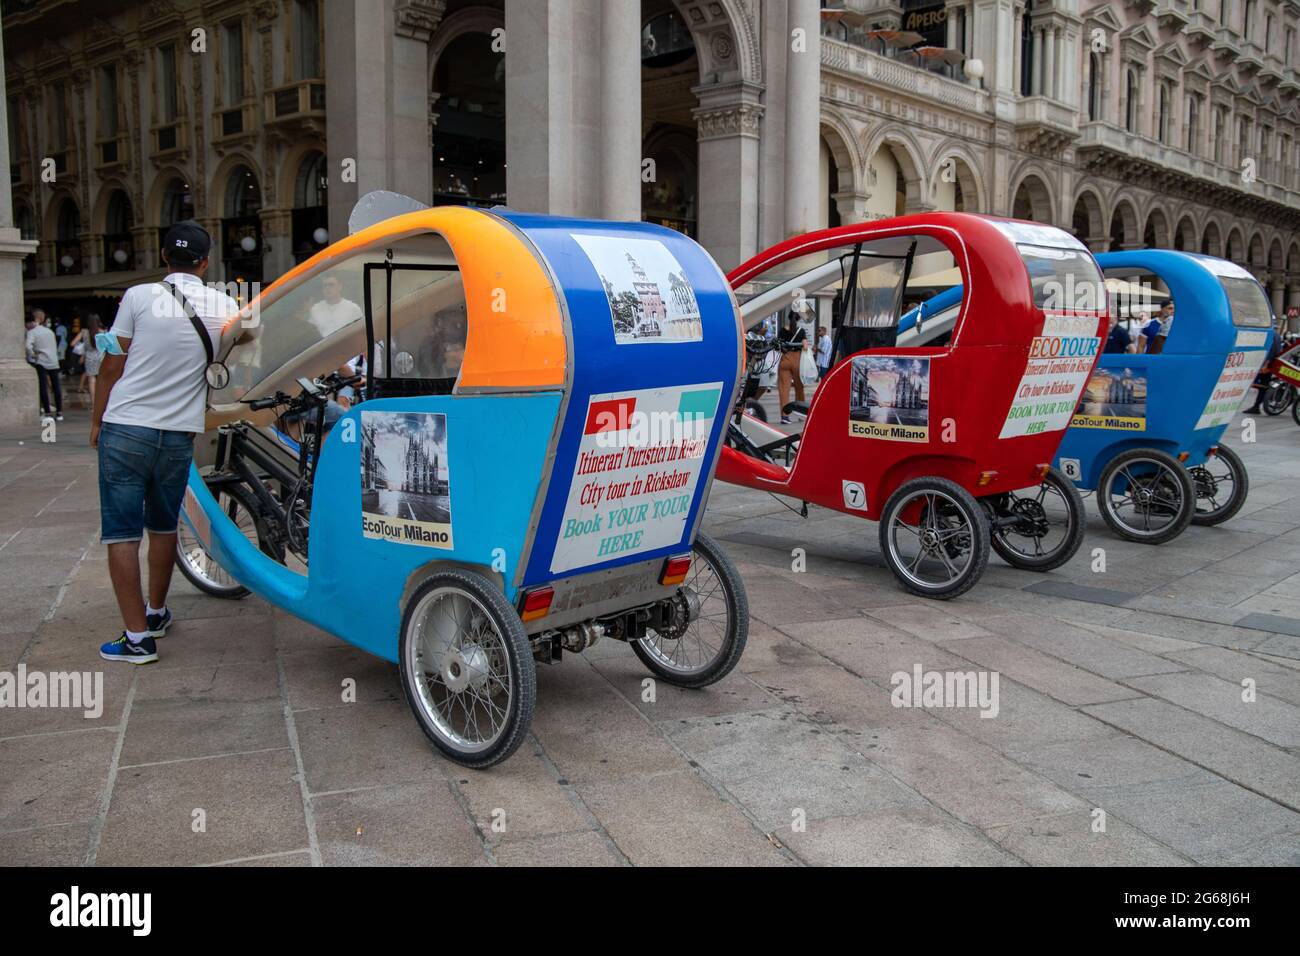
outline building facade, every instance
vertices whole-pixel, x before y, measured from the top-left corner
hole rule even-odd
[[[1300,306],[1300,0],[847,0],[826,12],[815,0],[260,0],[5,0],[3,24],[14,223],[38,247],[22,266],[27,304],[109,308],[121,287],[157,272],[160,233],[174,220],[195,217],[214,235],[214,278],[266,283],[342,234],[356,198],[373,189],[391,189],[430,203],[470,203],[585,216],[652,219],[693,235],[728,269],[773,242],[819,226],[940,208],[1013,215],[1071,229],[1096,251],[1154,245],[1218,254],[1247,266],[1265,283],[1276,310]],[[890,48],[880,29],[915,30],[932,47],[953,51],[936,60]]]

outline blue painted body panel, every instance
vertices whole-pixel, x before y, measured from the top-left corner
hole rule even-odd
[[[368,401],[350,410],[327,435],[316,480],[309,546],[310,575],[298,575],[260,552],[220,511],[197,472],[192,470],[189,487],[211,521],[211,553],[232,576],[271,603],[375,655],[395,662],[403,588],[412,571],[432,561],[447,561],[491,568],[501,552],[504,557],[503,585],[507,599],[514,601],[513,574],[522,556],[531,513],[543,474],[549,440],[559,411],[561,392],[543,392],[521,395],[432,396]],[[361,525],[360,419],[361,412],[446,413],[454,548],[444,549],[363,537]]]
[[[721,392],[703,465],[702,487],[691,504],[682,538],[672,546],[649,550],[568,571],[564,575],[625,565],[689,548],[696,519],[707,499],[707,485],[722,444],[730,398],[734,394],[740,367],[741,340],[732,294],[723,274],[691,240],[671,230],[645,223],[594,223],[501,211],[501,215],[524,233],[548,262],[565,297],[572,328],[572,388],[552,474],[524,583],[530,586],[556,578],[551,566],[591,396],[640,389],[721,383]],[[698,303],[702,325],[701,341],[617,343],[608,300],[595,266],[574,239],[573,234],[660,241],[679,262]]]

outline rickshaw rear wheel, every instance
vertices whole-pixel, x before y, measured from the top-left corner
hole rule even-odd
[[[1123,452],[1108,463],[1101,475],[1097,489],[1098,506],[1104,521],[1117,536],[1126,540],[1150,544],[1164,543],[1178,536],[1191,522],[1195,509],[1196,493],[1187,470],[1171,456],[1158,450],[1138,448]],[[1125,482],[1128,493],[1112,491],[1117,482]],[[1133,508],[1131,519],[1120,512],[1125,504]],[[1156,527],[1151,526],[1152,515],[1166,519]]]
[[[1285,412],[1295,399],[1295,391],[1294,387],[1284,382],[1275,382],[1266,389],[1261,405],[1266,415],[1271,416],[1277,416]]]
[[[1196,495],[1196,504],[1191,523],[1204,526],[1213,526],[1229,520],[1238,512],[1245,503],[1249,490],[1249,480],[1244,464],[1238,455],[1227,446],[1219,446],[1215,454],[1203,465],[1189,469]],[[1218,496],[1230,482],[1226,499],[1219,505]],[[1217,469],[1213,466],[1216,460],[1223,465],[1225,469]]]
[[[1297,425],[1300,425],[1300,396],[1298,396],[1291,406],[1291,410],[1293,419]]]
[[[672,685],[695,689],[715,683],[732,670],[740,658],[747,640],[749,617],[747,597],[740,574],[725,552],[711,537],[701,532],[696,535],[691,568],[676,597],[689,611],[681,628],[670,634],[647,633],[645,637],[630,642],[633,651],[652,673]]]
[[[909,481],[896,490],[886,503],[879,525],[880,546],[889,567],[905,590],[917,595],[938,599],[950,599],[968,591],[982,576],[990,557],[990,532],[986,514],[974,497],[961,486],[949,480],[935,477],[925,477]]]
[[[215,562],[183,519],[179,522],[176,549],[176,563],[183,576],[196,588],[207,595],[224,599],[241,599],[249,594],[249,590],[238,583]],[[268,528],[253,495],[241,485],[233,483],[209,488],[222,512],[267,555],[275,557]]]
[[[1085,537],[1085,511],[1082,497],[1074,484],[1054,467],[1048,470],[1034,497],[1016,498],[1013,493],[1006,496],[1005,509],[1022,520],[1023,527],[993,527],[991,531],[991,547],[1007,564],[1020,569],[1043,572],[1062,566],[1076,554]],[[1050,530],[1051,514],[1043,503],[1049,495],[1055,495],[1065,513],[1066,529],[1061,541],[1046,551],[1041,548],[1041,542]],[[1014,539],[1023,539],[1031,543],[1032,550],[1023,551]]]
[[[463,766],[482,769],[507,759],[519,746],[529,731],[536,701],[536,671],[530,646],[521,619],[499,589],[483,575],[466,569],[452,568],[436,573],[420,585],[408,601],[402,617],[399,648],[399,670],[404,694],[423,732],[443,755]]]

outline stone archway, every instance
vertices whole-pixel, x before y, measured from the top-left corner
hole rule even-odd
[[[1072,215],[1071,226],[1074,236],[1095,252],[1104,251],[1106,243],[1106,234],[1100,198],[1094,190],[1086,188],[1077,195]]]
[[[1109,228],[1109,251],[1115,251],[1139,248],[1138,218],[1132,203],[1126,199],[1117,203],[1112,212]]]
[[[1148,214],[1142,237],[1142,247],[1150,249],[1167,249],[1171,247],[1169,225],[1169,221],[1162,209],[1157,207],[1151,209]]]
[[[1222,258],[1224,255],[1222,234],[1218,222],[1211,220],[1205,224],[1200,250],[1204,254]]]
[[[1036,172],[1031,172],[1024,175],[1012,193],[1011,218],[1029,220],[1050,225],[1054,225],[1054,201],[1045,179]]]
[[[1247,265],[1245,239],[1239,227],[1234,227],[1229,233],[1227,239],[1224,258],[1243,266]]]
[[[864,153],[870,157],[865,164],[864,191],[867,195],[867,217],[872,219],[895,216],[918,211],[926,206],[926,183],[921,171],[920,151],[907,135],[896,130],[890,130],[882,133],[877,133]]]
[[[949,146],[941,149],[938,154],[943,157],[934,166],[936,171],[931,191],[931,202],[936,209],[978,213],[988,211],[987,198],[983,182],[976,170],[979,166],[965,150]]]
[[[833,225],[860,222],[865,218],[867,197],[862,188],[860,172],[861,163],[856,150],[856,140],[846,120],[831,111],[823,110],[820,131],[825,153],[823,157],[827,200],[826,225]]]
[[[1197,232],[1194,221],[1190,215],[1185,215],[1180,221],[1173,237],[1173,246],[1174,250],[1193,252],[1197,250]]]

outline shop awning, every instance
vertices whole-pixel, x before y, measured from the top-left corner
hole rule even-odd
[[[164,269],[139,270],[68,275],[29,280],[24,281],[24,295],[28,298],[93,298],[97,297],[119,299],[126,289],[133,285],[160,280],[166,274]]]

